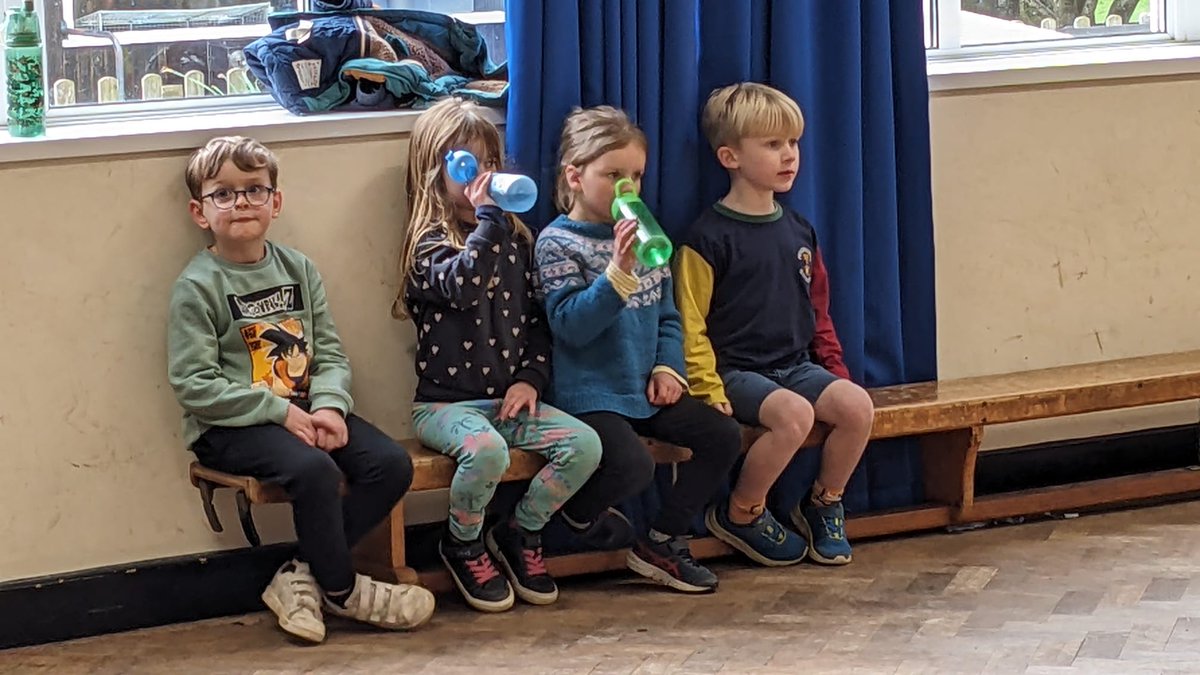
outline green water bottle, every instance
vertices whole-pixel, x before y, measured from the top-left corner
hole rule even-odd
[[[33,137],[45,134],[45,93],[43,75],[43,52],[38,17],[34,8],[33,0],[24,0],[23,6],[9,12],[5,26],[5,61],[7,96],[7,128],[10,135],[17,137]]]
[[[614,186],[615,197],[612,203],[612,216],[615,220],[632,219],[637,221],[636,241],[634,245],[634,252],[641,264],[648,268],[656,268],[668,264],[673,252],[672,244],[645,203],[639,198],[633,181],[626,177],[617,181]]]

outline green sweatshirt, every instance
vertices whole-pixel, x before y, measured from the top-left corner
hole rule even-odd
[[[210,426],[239,427],[285,421],[290,402],[311,402],[311,411],[329,407],[347,415],[354,405],[350,394],[351,372],[330,314],[322,281],[313,263],[300,252],[267,241],[265,258],[253,264],[235,264],[204,249],[189,262],[173,286],[168,319],[168,379],[183,410],[183,439],[189,448]]]

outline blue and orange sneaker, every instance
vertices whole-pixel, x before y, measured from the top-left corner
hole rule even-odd
[[[750,524],[742,525],[733,523],[728,517],[728,508],[711,505],[705,513],[705,522],[707,529],[720,540],[744,554],[754,561],[765,566],[785,566],[800,563],[809,551],[804,539],[781,525],[766,508]]]
[[[812,503],[811,493],[805,496],[790,513],[791,521],[808,542],[810,549],[810,556],[814,562],[829,565],[845,565],[852,561],[852,550],[846,536],[844,508],[841,502],[829,505],[817,505]]]

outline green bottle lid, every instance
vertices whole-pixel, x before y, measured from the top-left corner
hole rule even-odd
[[[25,0],[22,8],[14,10],[8,16],[5,33],[5,42],[7,47],[19,48],[36,47],[41,44],[37,15],[34,9],[32,0]]]

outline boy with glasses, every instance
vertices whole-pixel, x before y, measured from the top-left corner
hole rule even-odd
[[[261,597],[286,632],[315,643],[326,637],[322,611],[389,629],[411,629],[428,621],[434,610],[434,597],[424,588],[383,583],[353,572],[350,548],[388,514],[409,488],[414,470],[405,448],[352,412],[351,371],[327,306],[322,280],[311,260],[299,252],[266,240],[267,230],[282,206],[282,194],[276,187],[278,164],[274,155],[257,141],[241,137],[215,138],[191,156],[186,173],[192,220],[212,235],[213,244],[193,257],[174,284],[169,308],[168,345],[169,381],[183,410],[183,438],[200,462],[209,468],[280,484],[292,500],[299,555],[281,567]],[[349,488],[344,498],[339,490],[343,475]]]

